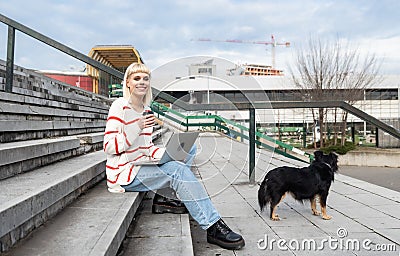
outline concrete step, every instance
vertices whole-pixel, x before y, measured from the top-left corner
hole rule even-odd
[[[77,119],[75,120],[55,120],[51,121],[41,120],[0,120],[0,131],[5,132],[25,132],[28,128],[30,132],[31,131],[38,131],[65,130],[72,129],[76,130],[93,129],[100,128],[104,129],[106,122],[105,120],[88,120],[84,121]]]
[[[163,135],[170,131],[168,127],[163,127],[159,126],[161,127],[156,127],[152,134],[152,141],[155,142],[162,137],[163,137]],[[167,138],[169,137],[168,135]]]
[[[69,159],[40,168],[34,171],[25,173],[6,179],[0,181],[0,224],[0,252],[8,249],[20,239],[25,237],[33,230],[41,225],[78,197],[83,192],[104,178],[105,174],[105,155],[103,151],[100,151]]]
[[[81,144],[85,143],[86,144],[92,144],[103,143],[104,137],[104,131],[102,131],[102,132],[86,134],[77,135],[77,137],[81,140]]]
[[[5,92],[4,88],[5,78],[0,79],[0,142],[5,143],[53,137],[66,136],[104,131],[109,108],[112,102],[109,98],[86,91],[76,87],[65,84],[30,70],[15,66],[14,69],[14,79],[13,92]],[[5,69],[4,62],[0,60],[0,76],[5,75]]]
[[[66,137],[47,139],[43,139],[27,141],[4,143],[0,144],[0,180],[25,172],[30,171],[38,167],[42,166],[76,155],[82,154],[84,152],[79,152],[80,144],[80,140],[75,136]]]
[[[96,112],[98,113],[103,110],[107,112],[112,100],[106,97],[78,88],[48,77],[35,71],[23,68],[24,67],[14,66],[13,87],[13,95],[18,95],[23,97],[23,104],[30,104],[37,100],[41,101],[47,99],[46,103],[42,102],[38,105],[47,106],[53,106],[52,102],[59,104],[67,104],[67,109],[77,109],[83,106],[88,108],[92,112]],[[0,59],[0,76],[5,76],[5,62]],[[0,91],[4,91],[5,79],[0,79]],[[7,101],[15,101],[7,97],[1,97],[1,99],[7,99]]]
[[[89,109],[73,109],[72,106],[62,105],[61,106],[61,102],[59,106],[49,106],[37,104],[22,104],[25,102],[11,102],[1,101],[1,114],[18,115],[41,116],[50,117],[55,116],[73,118],[101,119],[106,120],[108,111],[106,110],[101,110]],[[19,97],[15,97],[14,101],[20,99]],[[39,103],[40,103],[39,99],[34,99]],[[44,98],[42,103],[46,103]],[[56,105],[55,101],[53,105]]]
[[[11,250],[3,255],[25,255],[29,256],[38,255],[91,255],[95,256],[104,255],[116,255],[128,228],[144,195],[143,193],[134,193],[112,194],[107,191],[105,180],[84,194],[37,230],[28,238],[21,241]]]
[[[85,152],[97,151],[98,150],[103,150],[104,131],[101,131],[101,132],[86,134],[77,135],[77,136],[80,140],[81,146],[81,148],[83,148]]]
[[[134,221],[128,230],[126,238],[122,244],[120,252],[117,256],[127,256],[131,255],[150,256],[157,255],[170,256],[189,256],[194,255],[191,233],[190,229],[189,214],[152,214],[151,210],[154,193],[149,192],[142,202],[142,204],[137,213]]]
[[[93,151],[102,150],[103,147],[104,131],[95,133],[82,134],[74,136],[68,136],[56,138],[24,141],[4,143],[0,144],[0,180],[11,177],[17,174],[33,170],[39,167],[58,161],[74,156],[76,156]],[[168,131],[168,128],[158,127],[153,134],[153,141],[155,141]]]
[[[85,148],[85,152],[93,150],[99,150],[103,148],[104,132],[103,130],[102,132],[101,132],[86,134],[76,135],[80,139],[81,147],[84,146]],[[166,127],[156,126],[153,131],[152,138],[153,142],[155,142],[162,137],[165,133],[169,131],[170,130]]]

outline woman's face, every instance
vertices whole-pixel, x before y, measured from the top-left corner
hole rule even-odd
[[[141,96],[141,97],[145,96],[150,86],[150,78],[148,74],[146,73],[135,73],[131,74],[127,81],[127,86],[129,89],[131,95],[134,96]]]

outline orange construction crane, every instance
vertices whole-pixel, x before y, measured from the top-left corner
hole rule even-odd
[[[290,42],[276,42],[274,37],[275,36],[271,35],[271,41],[250,41],[234,39],[228,40],[216,40],[205,38],[200,38],[195,41],[210,42],[219,42],[238,43],[258,44],[268,45],[271,45],[271,52],[272,64],[272,68],[275,68],[275,47],[278,45],[282,45],[288,47],[290,46]]]

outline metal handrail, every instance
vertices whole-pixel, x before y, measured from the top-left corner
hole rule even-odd
[[[5,24],[9,26],[8,49],[8,53],[10,47],[14,48],[13,38],[15,35],[15,29],[52,47],[75,58],[95,67],[108,73],[118,78],[123,79],[123,73],[113,68],[95,60],[69,47],[34,30],[1,14],[0,15],[0,21]],[[10,33],[14,34],[10,36]],[[8,56],[7,59],[8,62]]]
[[[244,139],[249,140],[249,128],[245,126],[239,124],[235,122],[217,115],[186,115],[179,112],[173,109],[167,107],[162,104],[153,101],[151,107],[153,111],[162,116],[174,122],[179,125],[186,127],[187,130],[190,127],[217,127],[231,133]],[[260,139],[263,139],[267,141],[271,142],[277,146],[276,148],[269,147],[267,144],[261,142],[260,140],[256,139],[256,144],[272,150],[277,150],[278,147],[283,149],[285,151],[279,151],[278,153],[288,156],[287,151],[291,151],[299,155],[304,156],[308,158],[310,163],[314,159],[312,155],[308,153],[296,148],[291,145],[282,142],[264,134],[257,131],[255,131],[255,136]],[[189,122],[189,120],[195,120],[198,119],[210,119],[214,121],[198,122]],[[295,156],[290,156],[293,158],[301,161],[306,162],[305,160]],[[227,124],[235,128],[241,131],[237,131],[228,127]],[[179,118],[173,117],[175,116]]]
[[[15,47],[15,29],[50,46],[83,62],[114,76],[119,79],[123,80],[124,74],[121,72],[113,68],[93,59],[88,56],[77,51],[61,43],[38,32],[20,23],[1,14],[0,15],[0,21],[8,26],[7,56],[6,65],[6,81],[5,92],[12,92],[13,84],[14,51]],[[168,94],[153,88],[153,94],[169,102],[176,102],[176,104],[185,108],[185,104],[181,105],[177,100],[177,99]]]

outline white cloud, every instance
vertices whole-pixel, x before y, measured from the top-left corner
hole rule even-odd
[[[39,0],[33,2],[28,0],[0,1],[0,9],[3,14],[83,53],[88,53],[91,47],[100,44],[130,44],[137,48],[146,62],[153,68],[176,58],[191,55],[216,55],[237,62],[270,64],[271,49],[267,46],[261,45],[190,41],[197,38],[226,39],[237,39],[253,41],[268,41],[273,33],[277,41],[290,41],[292,48],[276,48],[276,66],[285,68],[297,46],[305,43],[311,34],[324,38],[345,38],[364,49],[381,56],[385,56],[385,63],[381,67],[388,71],[400,74],[399,39],[400,27],[396,26],[400,12],[400,4],[397,0],[367,1],[349,1],[345,0],[329,1],[308,0],[300,1],[267,1],[257,0],[249,1],[227,0],[202,1],[178,0],[161,1],[153,0],[135,2],[111,0],[91,1],[65,0],[61,1]],[[68,67],[73,60],[57,56],[57,60],[50,59],[54,54],[39,43],[34,43],[23,36],[18,36],[16,54],[21,65],[29,65],[28,68],[55,69],[52,65]],[[5,55],[6,38],[2,36],[0,40],[0,58]],[[0,33],[6,35],[7,28],[0,23]]]

